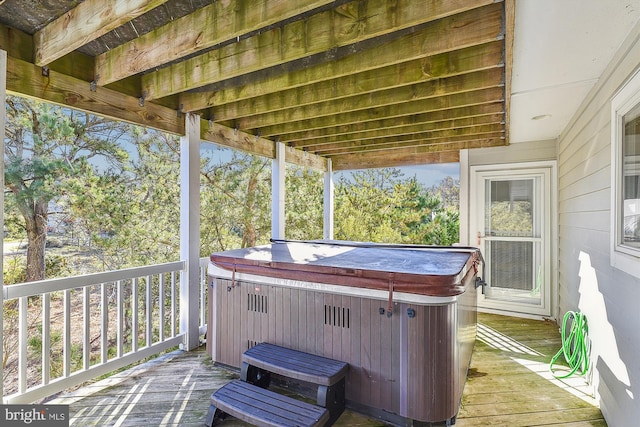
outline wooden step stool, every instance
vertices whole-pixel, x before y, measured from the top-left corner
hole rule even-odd
[[[285,426],[294,427],[310,427],[323,426],[329,421],[329,412],[325,409],[239,380],[234,380],[216,391],[211,397],[211,402],[205,425],[210,427],[229,414],[240,420],[259,426],[266,427]]]
[[[317,405],[328,409],[330,414],[329,426],[341,415],[345,407],[345,379],[348,369],[348,363],[267,343],[260,343],[242,354],[241,380],[266,388],[269,386],[271,373],[317,385]]]

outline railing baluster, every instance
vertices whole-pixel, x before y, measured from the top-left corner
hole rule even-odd
[[[131,310],[132,308],[132,329],[131,333],[132,337],[132,352],[136,352],[138,349],[138,289],[138,278],[133,278],[132,281]]]
[[[90,365],[91,346],[90,337],[90,286],[84,286],[83,289],[83,369],[85,370],[89,369]]]
[[[121,280],[116,281],[117,291],[117,298],[116,296],[117,311],[117,358],[121,358],[123,355],[123,336],[124,338],[123,329],[123,291],[123,284]]]
[[[51,343],[50,334],[50,302],[51,296],[49,292],[42,295],[42,355],[41,359],[42,369],[42,384],[47,385],[50,379],[50,347]]]
[[[101,333],[101,363],[106,363],[108,359],[108,341],[109,329],[108,314],[109,310],[108,297],[107,291],[108,285],[105,283],[101,283],[101,323],[100,327]]]
[[[164,328],[165,315],[164,306],[165,301],[164,294],[165,290],[164,289],[164,278],[165,276],[163,272],[159,276],[159,340],[160,342],[164,341],[165,337]]]
[[[172,272],[171,275],[171,331],[171,337],[175,337],[176,333],[176,276],[175,272]]]
[[[148,275],[146,278],[146,294],[145,298],[146,312],[146,346],[148,347],[152,345],[152,333],[153,329],[152,318],[152,276]]]
[[[64,361],[63,364],[63,373],[64,377],[69,377],[71,373],[71,324],[70,320],[71,316],[71,289],[65,289],[63,299],[64,297],[63,307],[64,313],[64,328],[63,337],[64,341],[63,356]]]
[[[28,297],[21,297],[19,300],[19,346],[18,350],[19,356],[18,364],[19,372],[19,390],[22,394],[26,391],[27,381],[27,369],[28,361],[27,357],[28,329]]]

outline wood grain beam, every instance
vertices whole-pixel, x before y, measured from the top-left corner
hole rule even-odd
[[[7,74],[7,90],[14,94],[36,98],[48,102],[93,113],[107,117],[157,129],[180,135],[184,134],[184,120],[178,116],[175,110],[149,103],[140,106],[138,98],[125,95],[110,89],[98,87],[95,91],[91,91],[89,83],[52,70],[49,71],[48,76],[43,75],[42,68],[31,63],[10,57],[9,56]]]
[[[273,127],[279,124],[301,121],[320,120],[324,117],[330,117],[388,106],[436,98],[445,94],[449,95],[503,86],[503,75],[501,67],[466,74],[383,90],[373,93],[366,93],[342,99],[327,101],[315,104],[292,108],[259,115],[235,119],[241,129],[261,129],[267,127]]]
[[[438,152],[434,153],[430,152],[425,153],[412,148],[408,149],[398,150],[392,154],[388,153],[385,155],[378,153],[367,153],[363,154],[339,156],[331,157],[332,163],[332,170],[336,171],[392,167],[397,167],[413,165],[449,163],[455,163],[459,162],[459,151]]]
[[[455,119],[451,119],[433,122],[421,123],[417,123],[404,126],[379,127],[365,131],[346,134],[332,135],[314,139],[309,139],[302,141],[293,141],[288,143],[289,146],[315,152],[337,144],[342,146],[357,142],[364,143],[365,141],[391,137],[401,137],[407,135],[413,135],[426,132],[433,132],[458,129],[467,131],[475,126],[486,125],[497,125],[504,126],[504,114],[498,113]]]
[[[403,148],[395,150],[379,151],[331,156],[333,171],[375,168],[392,167],[424,164],[431,163],[455,163],[459,162],[459,149],[464,148],[470,149],[496,147],[506,145],[504,138],[497,138],[495,139],[483,139],[475,141],[470,141],[457,145],[451,145],[452,150],[448,151],[433,151],[427,146]]]
[[[261,133],[264,137],[279,136],[294,132],[298,132],[337,126],[349,125],[362,122],[374,121],[383,118],[396,118],[434,111],[498,102],[504,102],[504,92],[502,87],[497,87],[449,95],[380,107],[302,121],[289,122],[267,127],[261,128]]]
[[[504,125],[485,125],[461,131],[457,129],[413,134],[374,140],[368,140],[357,143],[352,143],[344,145],[336,145],[321,147],[313,152],[318,155],[329,156],[391,150],[412,147],[424,147],[425,152],[442,151],[448,151],[456,149],[468,148],[476,142],[489,139],[504,139]]]
[[[30,35],[14,28],[0,24],[0,49],[5,50],[9,56],[26,61],[32,61],[33,51],[33,37]]]
[[[230,148],[269,158],[274,160],[276,154],[274,141],[256,136],[239,130],[213,123],[203,119],[201,122],[201,139],[207,141]],[[328,164],[327,159],[314,154],[305,152],[288,146],[285,152],[285,161],[294,164],[323,171],[327,170]]]
[[[210,107],[216,122],[289,109],[293,105],[300,107],[332,100],[338,100],[357,95],[376,92],[386,89],[393,89],[443,78],[451,77],[501,66],[503,59],[503,49],[501,41],[495,41],[485,44],[396,64],[381,68],[362,72],[335,79],[323,81],[300,87],[284,89],[278,92],[217,106],[190,103],[206,99],[190,93],[179,97],[184,111],[192,111]],[[384,96],[379,93],[373,96]]]
[[[487,0],[461,1],[433,1],[433,9],[426,9],[423,3],[409,0],[397,0],[392,8],[385,2],[365,2],[360,9],[361,2],[354,2],[329,11],[313,15],[303,21],[296,21],[286,25],[186,60],[142,76],[142,89],[149,100],[204,86],[216,82],[267,69],[304,58],[297,67],[307,67],[314,61],[326,62],[336,60],[332,52],[341,47],[349,46],[349,51],[359,49],[357,43],[391,32],[434,20],[432,32],[426,43],[433,49],[432,54],[447,50],[447,44],[452,41],[460,45],[460,36],[471,40],[478,37],[478,27],[497,25],[502,28],[502,6]],[[488,5],[446,18],[441,17],[460,12],[461,7],[469,8],[488,3]],[[413,46],[414,52],[410,58],[415,58],[425,47],[418,44]],[[458,37],[449,37],[449,33],[457,31],[463,33]],[[448,32],[448,37],[437,37],[444,32]],[[405,9],[405,14],[396,12]]]
[[[367,134],[385,130],[393,132],[395,128],[410,126],[426,126],[440,122],[445,122],[453,119],[457,120],[469,118],[480,118],[486,115],[496,115],[504,118],[502,101],[484,104],[468,106],[395,117],[379,119],[342,125],[330,126],[323,128],[290,133],[280,137],[281,142],[301,148],[305,147],[307,139],[311,145],[316,139],[321,141],[330,138],[343,138],[347,140],[353,138],[353,134],[358,134],[362,137]]]
[[[97,57],[95,72],[99,76],[98,84],[104,85],[170,62],[269,26],[279,21],[291,18],[309,11],[333,3],[329,0],[298,0],[294,2],[283,0],[233,0],[229,1],[218,1],[197,10],[191,14],[180,18],[160,28],[102,54]]]
[[[166,2],[168,0],[118,0],[106,2],[102,0],[86,0],[80,4],[35,33],[34,37],[35,47],[35,64],[41,66],[46,65],[107,33],[158,6]]]
[[[201,122],[201,139],[221,145],[226,147],[235,149],[269,158],[275,158],[275,146],[273,141],[255,136],[248,133],[244,132],[214,123],[203,120]]]

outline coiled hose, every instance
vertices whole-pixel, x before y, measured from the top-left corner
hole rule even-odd
[[[556,378],[561,379],[566,378],[576,373],[583,376],[587,373],[589,366],[589,356],[590,344],[588,336],[586,317],[581,313],[569,311],[564,315],[561,333],[562,343],[562,347],[552,358],[549,367],[551,374]],[[565,360],[569,366],[570,372],[557,373],[554,370],[554,364],[561,355],[564,355]]]

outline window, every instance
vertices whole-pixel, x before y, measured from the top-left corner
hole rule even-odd
[[[611,213],[612,217],[611,250],[611,264],[616,267],[636,276],[640,277],[640,73],[636,73],[614,97],[612,103],[612,200]]]

